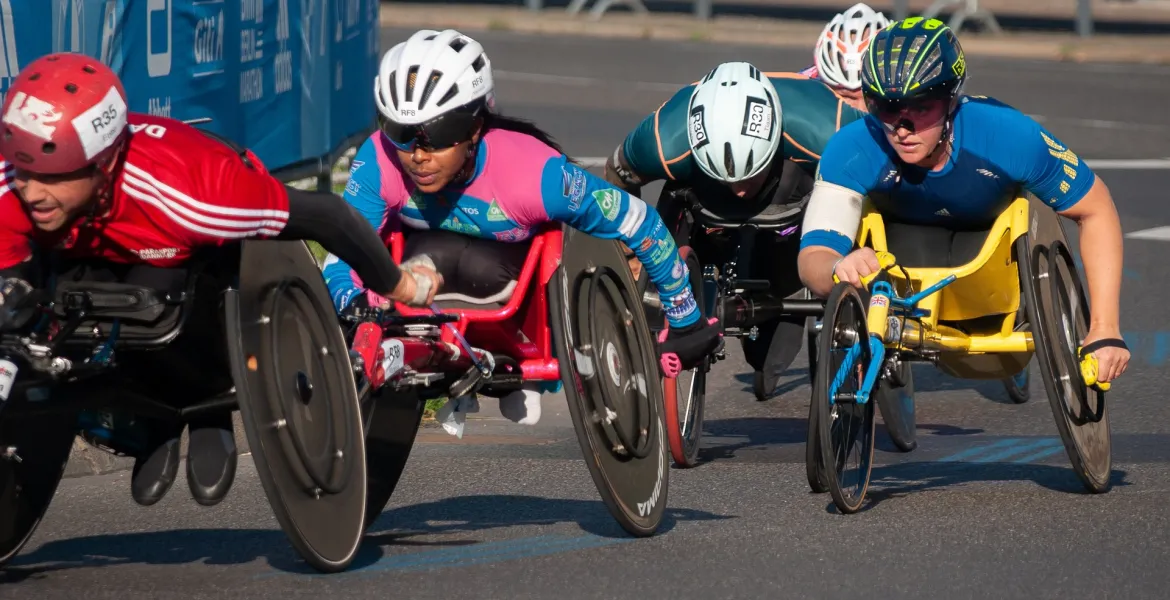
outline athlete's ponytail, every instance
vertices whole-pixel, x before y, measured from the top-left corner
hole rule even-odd
[[[511,131],[533,137],[562,154],[566,154],[559,144],[553,139],[551,135],[541,129],[531,122],[526,120],[501,115],[493,111],[485,111],[484,116],[484,132],[496,129]],[[570,156],[570,162],[575,162]]]

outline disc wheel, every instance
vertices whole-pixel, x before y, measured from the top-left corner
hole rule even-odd
[[[812,492],[820,494],[829,491],[828,477],[825,471],[820,452],[817,402],[810,402],[806,448],[806,475]],[[812,390],[811,398],[818,398],[817,382],[817,355],[819,351],[819,336],[817,332],[818,319],[809,316],[806,320],[807,351],[808,357],[810,386]]]
[[[1050,404],[1059,433],[1074,470],[1086,489],[1093,493],[1102,493],[1110,490],[1111,454],[1111,439],[1105,394],[1085,386],[1080,373],[1077,349],[1088,332],[1089,306],[1071,252],[1062,240],[1054,240],[1049,247],[1037,246],[1027,251],[1027,236],[1023,236],[1017,243],[1018,256],[1031,256],[1021,274],[1030,320],[1038,325],[1033,329],[1034,343]]]
[[[667,435],[674,464],[688,469],[697,465],[702,432],[706,382],[711,363],[707,360],[692,370],[681,373],[678,378],[664,377],[662,381]],[[689,279],[697,304],[702,312],[701,318],[708,319],[703,295],[701,265],[693,249],[687,245],[678,249],[689,271]]]
[[[623,258],[615,243],[590,237],[567,228],[562,264],[549,283],[550,322],[570,413],[589,472],[609,512],[626,532],[641,537],[655,534],[665,513],[668,491],[668,447],[658,366],[652,338],[629,274],[617,262]]]
[[[30,416],[6,415],[0,418],[0,452],[12,447],[19,458],[0,458],[0,567],[12,560],[32,537],[51,503],[69,460],[75,433],[76,413]]]
[[[879,379],[872,397],[876,400],[889,436],[895,448],[902,452],[910,452],[917,448],[916,425],[916,411],[914,395],[915,390],[911,365],[907,362],[899,361],[897,371],[898,386],[886,376]]]
[[[866,308],[856,288],[843,283],[835,286],[827,301],[820,339],[817,379],[812,400],[816,413],[816,440],[831,496],[838,510],[846,514],[856,513],[863,504],[870,478],[875,439],[875,423],[874,396],[862,405],[854,401],[864,379],[870,359],[866,321]]]

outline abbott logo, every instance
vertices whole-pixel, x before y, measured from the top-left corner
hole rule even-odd
[[[16,49],[15,29],[13,21],[13,11],[9,0],[0,0],[0,80],[3,89],[7,89],[9,80],[19,74],[19,62]]]
[[[172,59],[172,5],[171,0],[147,0],[147,50],[148,56],[147,61],[148,73],[151,78],[166,76],[170,74]],[[166,36],[165,51],[156,53],[154,49],[153,30],[152,21],[158,12],[166,11]]]

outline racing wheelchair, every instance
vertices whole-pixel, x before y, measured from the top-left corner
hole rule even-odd
[[[179,422],[201,413],[239,410],[261,484],[277,519],[296,551],[314,568],[327,572],[344,570],[355,557],[360,542],[367,495],[363,417],[347,348],[322,279],[306,243],[293,241],[248,241],[197,253],[171,287],[146,286],[117,281],[58,279],[35,291],[20,308],[19,323],[0,334],[0,548],[0,566],[13,559],[33,534],[54,495],[71,452],[81,410],[99,410]]]
[[[691,284],[704,316],[718,317],[725,336],[755,341],[761,327],[778,325],[775,336],[789,336],[779,342],[780,353],[769,368],[784,370],[799,352],[802,321],[811,381],[817,369],[817,344],[824,304],[801,286],[796,269],[796,254],[799,249],[799,227],[811,187],[811,179],[801,175],[798,164],[785,160],[783,181],[796,181],[796,188],[780,196],[802,198],[792,203],[772,203],[770,193],[759,194],[763,200],[747,201],[739,199],[714,206],[701,203],[694,189],[670,182],[663,187],[656,209],[672,233],[689,270]],[[663,391],[671,452],[676,466],[695,467],[701,438],[707,372],[715,361],[727,358],[721,350],[706,363],[676,379],[664,379]],[[915,448],[913,421],[907,426],[896,421],[903,412],[893,406],[900,400],[895,393],[879,393],[878,402],[889,429],[896,448],[907,452]],[[646,276],[639,279],[650,324],[666,326],[661,304]],[[759,374],[762,364],[752,364],[758,370],[753,387],[757,400],[766,400],[769,394]],[[770,278],[758,279],[758,273],[770,273]]]
[[[911,252],[928,237],[924,229],[901,228],[896,239],[892,228],[868,201],[858,235],[858,247],[871,247],[878,253],[881,270],[865,279],[865,291],[838,281],[826,301],[810,408],[807,463],[810,484],[816,492],[829,491],[839,511],[852,514],[862,507],[870,479],[874,446],[873,396],[881,394],[898,397],[896,423],[913,427],[913,387],[909,380],[910,362],[928,362],[950,376],[967,379],[1009,379],[1026,370],[1035,352],[1057,428],[1076,475],[1090,492],[1101,493],[1110,489],[1111,445],[1105,399],[1108,383],[1097,383],[1095,358],[1082,355],[1080,345],[1088,331],[1089,307],[1061,217],[1034,197],[1016,197],[987,230],[966,232],[967,248],[961,250],[957,233],[947,262],[899,265],[893,250]],[[934,257],[949,253],[931,250]]]
[[[668,491],[667,447],[656,351],[632,278],[616,242],[590,236],[568,227],[549,225],[535,233],[529,242],[526,258],[517,278],[493,298],[472,298],[440,293],[429,310],[397,304],[392,312],[366,310],[348,314],[348,334],[364,366],[385,365],[384,369],[364,368],[362,388],[376,388],[373,416],[368,420],[369,478],[368,525],[388,503],[408,458],[427,398],[462,396],[470,392],[498,398],[528,383],[562,384],[576,433],[589,471],[607,508],[625,531],[638,537],[655,534],[665,511]],[[402,264],[405,244],[401,230],[391,233],[388,244],[393,257]]]

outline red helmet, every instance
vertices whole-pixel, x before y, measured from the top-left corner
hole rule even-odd
[[[74,53],[55,53],[38,59],[25,67],[12,82],[1,111],[0,156],[21,169],[42,174],[69,173],[94,164],[105,166],[118,150],[128,134],[127,107],[125,90],[117,75],[97,59]]]

